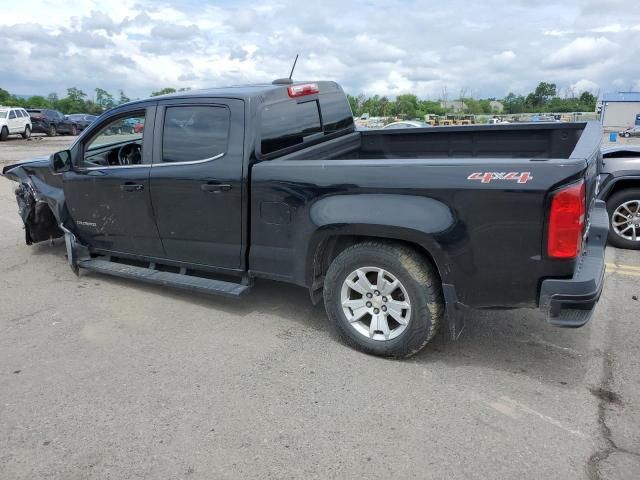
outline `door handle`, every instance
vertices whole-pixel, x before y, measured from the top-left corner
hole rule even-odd
[[[127,192],[140,191],[144,189],[144,186],[141,184],[137,184],[132,182],[128,182],[120,185],[120,189]]]
[[[209,183],[205,183],[201,185],[201,190],[208,193],[217,193],[231,190],[232,186],[228,184]]]

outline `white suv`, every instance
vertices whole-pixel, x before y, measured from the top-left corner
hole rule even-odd
[[[5,141],[10,134],[20,134],[25,139],[30,137],[32,128],[31,118],[25,109],[16,107],[6,107],[0,106],[0,141]]]

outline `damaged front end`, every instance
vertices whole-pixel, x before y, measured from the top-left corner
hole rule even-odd
[[[43,241],[61,237],[64,233],[58,224],[58,222],[48,204],[29,184],[22,183],[16,188],[15,193],[19,209],[19,214],[23,221],[25,228],[25,240],[27,245]]]
[[[62,229],[63,211],[64,207],[62,183],[60,179],[55,177],[49,170],[49,163],[47,159],[41,158],[8,166],[1,171],[3,175],[19,184],[15,191],[20,216],[24,224],[25,232],[25,240],[27,245],[61,237],[65,234]]]
[[[15,193],[19,209],[19,214],[23,221],[25,230],[25,240],[27,245],[57,238],[64,236],[68,262],[74,273],[78,275],[78,261],[89,257],[89,252],[86,246],[82,245],[68,226],[71,222],[65,203],[62,175],[53,172],[51,166],[55,156],[38,158],[7,166],[2,169],[3,176],[18,183]]]

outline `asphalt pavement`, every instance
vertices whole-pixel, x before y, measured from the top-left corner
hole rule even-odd
[[[84,272],[77,279],[65,262],[63,241],[26,246],[11,182],[0,177],[0,479],[210,479],[263,478],[576,479],[640,479],[640,252],[607,249],[606,287],[591,323],[575,331],[550,327],[535,310],[473,313],[460,339],[452,343],[442,331],[418,356],[402,362],[366,356],[343,345],[329,329],[322,306],[313,307],[304,288],[260,280],[247,298],[238,301],[197,295]],[[14,140],[0,144],[0,164],[64,148],[73,138],[62,137],[32,141]]]

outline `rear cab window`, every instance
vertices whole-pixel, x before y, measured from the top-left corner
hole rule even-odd
[[[261,154],[266,155],[303,143],[306,137],[322,132],[322,127],[317,99],[295,104],[290,100],[265,106],[262,112],[261,130],[262,134],[261,145]]]
[[[319,141],[325,136],[353,130],[354,124],[351,109],[345,94],[340,90],[325,92],[321,90],[319,94],[307,97],[296,99],[289,98],[264,106],[261,113],[259,150],[260,156],[272,156],[277,153],[285,154],[303,147],[306,142]]]

